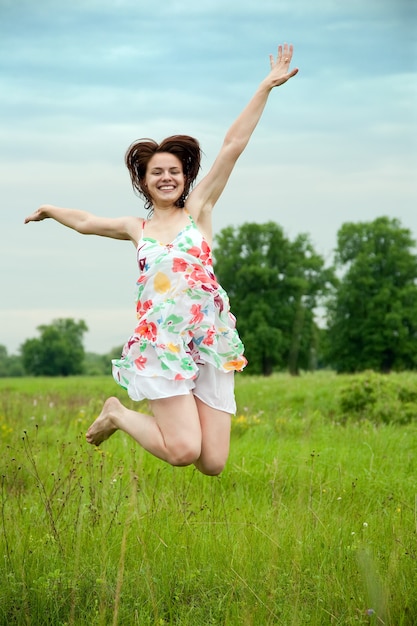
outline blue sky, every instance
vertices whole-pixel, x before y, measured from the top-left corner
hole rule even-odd
[[[277,221],[291,239],[301,232],[309,234],[318,252],[331,262],[338,229],[344,222],[370,221],[381,215],[398,218],[417,237],[417,12],[414,0],[198,0],[165,0],[156,4],[141,0],[0,0],[0,206],[1,216],[0,243],[1,267],[0,342],[13,354],[25,339],[36,336],[36,327],[62,316],[85,320],[90,329],[84,340],[87,349],[102,353],[124,342],[134,328],[135,252],[130,243],[81,236],[51,221],[23,226],[24,217],[43,203],[80,208],[104,215],[144,214],[141,201],[133,195],[123,159],[127,146],[139,136],[160,139],[174,133],[192,134],[200,140],[204,151],[203,175],[219,150],[225,132],[269,69],[269,55],[283,41],[294,43],[294,65],[301,71],[291,82],[271,93],[266,111],[215,210],[215,231],[235,223]]]

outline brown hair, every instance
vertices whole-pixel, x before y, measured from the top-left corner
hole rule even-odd
[[[151,139],[140,139],[131,144],[126,153],[125,158],[125,162],[129,172],[133,188],[136,193],[145,199],[145,209],[150,209],[152,205],[152,200],[144,183],[147,167],[150,160],[155,153],[167,152],[174,155],[181,161],[185,178],[185,183],[184,192],[175,205],[180,207],[184,206],[185,200],[199,172],[201,159],[201,149],[198,141],[192,137],[185,135],[174,135],[165,139],[159,144]]]

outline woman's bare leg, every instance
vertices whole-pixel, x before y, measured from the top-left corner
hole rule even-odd
[[[208,475],[216,475],[220,474],[226,463],[229,454],[230,442],[231,418],[230,414],[224,412],[210,407],[197,397],[195,399],[199,414],[202,437],[201,453],[198,459],[194,463],[195,467],[201,472]]]
[[[173,465],[188,465],[193,463],[201,456],[202,436],[199,415],[194,397],[191,393],[164,399],[149,401],[154,415],[149,415],[128,409],[121,404],[117,398],[109,398],[105,403],[99,416],[87,431],[86,438],[91,445],[99,445],[108,438],[117,430],[121,430],[127,433],[145,449],[157,457]]]

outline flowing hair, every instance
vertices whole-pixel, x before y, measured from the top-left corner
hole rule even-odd
[[[174,155],[181,161],[185,178],[185,184],[183,193],[176,203],[177,207],[184,207],[185,201],[196,179],[200,169],[201,157],[201,149],[198,141],[192,137],[185,135],[174,135],[165,139],[159,144],[151,139],[140,139],[131,144],[126,153],[125,158],[125,163],[128,168],[133,188],[136,193],[145,200],[145,209],[152,209],[152,199],[145,185],[145,178],[148,164],[151,158],[157,153],[167,152]]]

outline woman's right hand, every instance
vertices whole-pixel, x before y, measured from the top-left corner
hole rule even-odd
[[[47,210],[50,206],[51,205],[41,205],[37,210],[30,215],[25,218],[24,222],[25,224],[30,222],[37,221],[41,221],[49,217]]]

